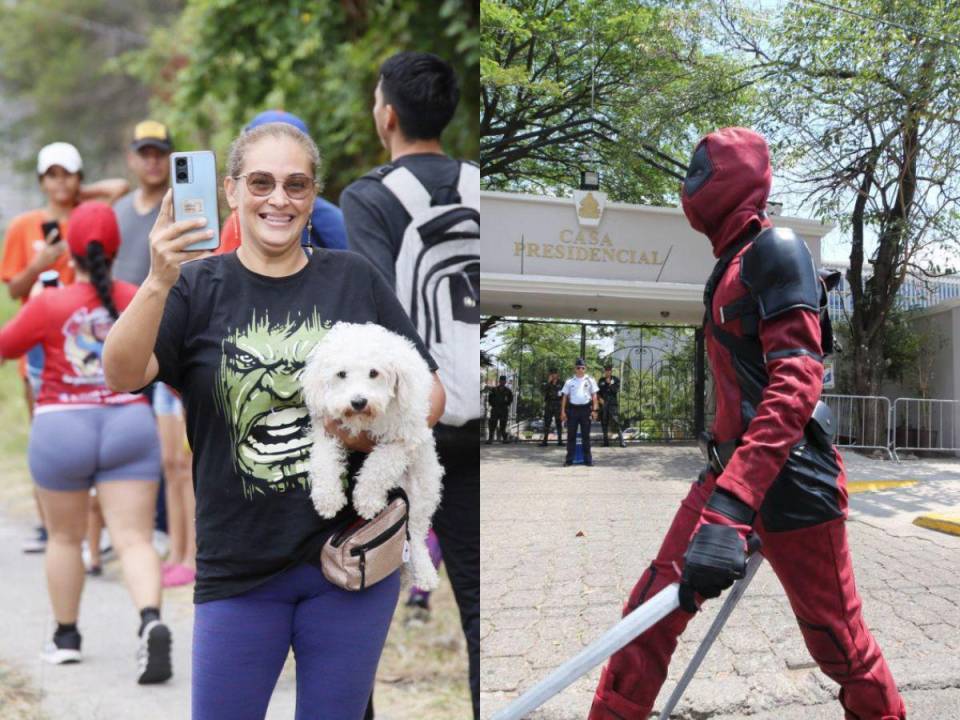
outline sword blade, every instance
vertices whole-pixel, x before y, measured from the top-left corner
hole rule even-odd
[[[509,705],[494,714],[491,720],[519,720],[540,706],[668,615],[679,607],[678,584],[673,583],[641,605],[576,655],[567,661]]]
[[[667,720],[681,698],[731,614],[748,587],[761,563],[763,558],[760,552],[756,552],[749,557],[744,577],[736,582],[727,595],[721,608],[710,627],[694,656],[687,667],[660,713],[659,718]]]

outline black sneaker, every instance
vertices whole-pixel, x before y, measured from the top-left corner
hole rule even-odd
[[[569,461],[565,461],[563,464],[564,467],[567,467],[572,466],[573,463]]]
[[[35,530],[33,535],[23,540],[21,548],[23,553],[28,554],[44,553],[46,549],[48,539],[48,535],[45,527],[38,526]]]
[[[44,661],[55,665],[80,662],[82,658],[81,653],[81,647],[82,637],[78,631],[75,630],[59,634],[55,633],[52,640],[46,644],[41,656]]]
[[[138,684],[152,684],[164,682],[172,676],[171,655],[172,636],[168,627],[161,620],[153,620],[146,625],[141,633],[139,647],[137,652],[138,670]]]

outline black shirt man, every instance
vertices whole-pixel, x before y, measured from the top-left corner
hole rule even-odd
[[[340,198],[350,249],[365,256],[379,269],[393,288],[411,280],[412,273],[397,265],[411,217],[398,197],[387,187],[390,176],[411,174],[436,204],[460,203],[479,206],[479,169],[445,155],[440,136],[453,116],[460,97],[459,83],[451,66],[441,58],[422,52],[402,52],[387,59],[380,68],[378,83],[374,91],[373,121],[378,135],[390,158],[390,164],[350,184]],[[468,423],[449,422],[443,417],[434,430],[438,456],[445,470],[443,496],[433,521],[458,606],[468,651],[470,688],[474,719],[479,718],[480,575],[479,490],[480,479],[477,434],[483,418],[475,383],[474,366],[462,374],[444,366],[439,372],[447,393],[447,412],[460,401],[471,405]],[[480,308],[464,293],[459,311],[465,313]],[[449,284],[465,292],[474,276],[464,272],[466,282]],[[479,354],[479,338],[477,334],[475,352]],[[473,173],[474,181],[464,182]]]
[[[608,448],[609,444],[608,432],[611,421],[616,423],[620,447],[625,447],[621,422],[619,416],[619,401],[620,379],[612,375],[612,364],[608,363],[604,367],[604,375],[598,382],[598,392],[600,403],[600,417],[603,439],[603,446]]]
[[[544,431],[543,441],[539,444],[544,447],[548,445],[548,438],[552,425],[556,423],[557,435],[557,445],[563,446],[562,433],[561,410],[561,392],[563,385],[559,379],[558,368],[550,368],[548,380],[543,383],[542,389],[544,404],[544,417],[543,421]]]
[[[501,442],[505,444],[508,442],[506,432],[506,424],[509,411],[513,401],[513,391],[506,386],[507,376],[500,375],[497,386],[488,391],[488,400],[490,407],[487,444],[492,444],[495,434],[499,434]]]

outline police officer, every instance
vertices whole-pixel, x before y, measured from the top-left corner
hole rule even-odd
[[[600,403],[600,418],[602,430],[604,447],[609,447],[608,430],[611,420],[616,423],[620,447],[625,447],[619,415],[619,400],[620,382],[619,378],[612,376],[612,364],[608,361],[604,366],[604,375],[598,382],[598,392]]]
[[[584,465],[593,466],[590,442],[590,426],[597,412],[598,403],[597,384],[586,372],[585,361],[578,357],[575,367],[575,376],[567,380],[561,391],[561,419],[567,423],[567,450],[564,466],[573,465],[577,431],[579,427],[582,440],[584,460]]]
[[[506,386],[507,379],[506,375],[500,375],[497,386],[489,390],[488,397],[490,408],[490,413],[488,425],[488,437],[486,444],[492,444],[497,427],[499,424],[499,435],[502,443],[507,444],[506,426],[509,409],[513,401],[513,391]]]
[[[557,368],[550,368],[548,380],[543,383],[542,389],[544,404],[544,417],[543,421],[544,431],[543,441],[539,444],[544,447],[548,445],[548,438],[552,425],[556,423],[557,433],[557,445],[563,445],[562,434],[561,409],[561,398],[560,394],[563,386],[559,379]]]

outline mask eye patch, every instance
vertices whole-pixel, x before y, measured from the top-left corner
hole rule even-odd
[[[694,152],[683,185],[684,194],[689,197],[695,194],[709,179],[713,173],[713,169],[707,149],[706,143],[701,143]]]

